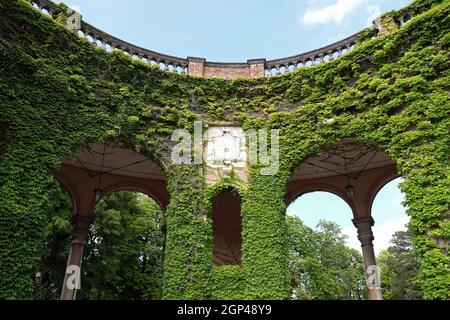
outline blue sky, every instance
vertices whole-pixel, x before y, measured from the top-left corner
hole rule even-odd
[[[266,0],[145,0],[124,1],[120,0],[65,0],[65,4],[77,6],[86,21],[115,36],[145,48],[180,57],[195,56],[206,58],[210,61],[245,61],[252,58],[262,58],[273,59],[292,55],[315,49],[348,36],[366,27],[368,22],[379,13],[406,6],[409,0]]]
[[[66,4],[76,7],[86,21],[115,36],[142,47],[163,53],[181,57],[194,56],[206,58],[210,61],[238,62],[253,58],[262,58],[273,59],[297,54],[318,48],[346,37],[368,26],[373,19],[382,12],[400,8],[408,4],[411,0],[257,0],[174,0],[154,1],[135,0],[131,1],[115,0],[66,0]],[[288,209],[288,213],[300,216],[308,226],[314,227],[321,218],[337,222],[349,237],[348,242],[351,247],[359,248],[356,231],[351,222],[352,217],[350,209],[340,198],[331,194],[319,192],[305,195],[293,203]],[[375,248],[377,252],[387,247],[392,233],[401,228],[408,220],[400,203],[403,197],[397,187],[399,181],[395,180],[382,189],[374,202],[373,213],[376,224],[374,230],[375,238]]]

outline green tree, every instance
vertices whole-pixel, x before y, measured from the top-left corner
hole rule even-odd
[[[304,225],[300,219],[294,216],[287,216],[290,251],[290,266],[292,278],[293,299],[315,299],[319,300],[340,299],[366,299],[367,293],[364,284],[364,279],[362,258],[359,252],[346,246],[345,241],[345,236],[339,226],[332,222],[320,221],[316,231]]]
[[[380,253],[377,259],[381,269],[381,276],[384,299],[403,300],[411,300],[422,299],[423,295],[418,282],[419,265],[417,257],[414,252],[411,235],[410,231],[398,231],[393,236],[390,247]]]
[[[97,204],[95,212],[96,222],[91,226],[84,249],[82,263],[81,289],[77,293],[77,299],[118,299],[125,300],[148,299],[159,299],[161,295],[162,267],[164,237],[162,232],[163,222],[162,212],[158,205],[151,199],[141,194],[129,192],[116,192],[103,199]],[[62,285],[68,252],[71,227],[69,222],[72,211],[61,191],[56,191],[52,201],[54,214],[47,228],[47,239],[46,243],[47,251],[42,260],[40,275],[37,282],[36,298],[47,299],[57,299]]]

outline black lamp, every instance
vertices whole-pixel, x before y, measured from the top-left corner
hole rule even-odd
[[[355,187],[350,184],[346,187],[346,191],[347,195],[351,198],[354,196],[355,192]]]

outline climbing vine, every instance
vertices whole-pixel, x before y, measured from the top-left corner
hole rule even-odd
[[[111,140],[151,158],[161,165],[168,182],[171,200],[167,210],[167,240],[164,267],[164,298],[169,299],[239,298],[246,299],[288,299],[290,294],[284,199],[285,186],[293,170],[306,158],[319,152],[321,148],[347,137],[370,142],[390,155],[404,179],[401,188],[405,195],[416,249],[420,256],[420,280],[426,299],[448,299],[450,295],[449,221],[450,189],[450,100],[449,96],[450,78],[450,0],[416,0],[403,10],[391,12],[380,23],[387,23],[388,34],[375,36],[372,29],[363,30],[360,40],[352,51],[336,60],[270,78],[228,80],[199,78],[165,72],[139,61],[120,51],[106,52],[64,29],[63,16],[55,20],[43,15],[24,0],[1,0],[0,8],[0,298],[14,299],[32,297],[32,280],[42,251],[43,229],[48,218],[48,186],[54,182],[51,171],[60,166],[62,159],[93,143]],[[274,176],[262,176],[256,167],[251,169],[248,183],[242,197],[243,239],[243,266],[212,267],[212,224],[209,214],[208,193],[198,166],[170,164],[170,136],[175,128],[193,129],[193,122],[198,119],[208,122],[224,120],[240,124],[245,128],[280,128],[280,171]],[[415,16],[401,27],[392,23],[407,9]],[[57,12],[66,12],[62,3]]]

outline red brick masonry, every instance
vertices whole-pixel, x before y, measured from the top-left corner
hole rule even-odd
[[[231,63],[207,62],[205,58],[188,57],[188,75],[211,78],[223,78],[227,79],[244,78],[255,78],[264,76],[265,65],[266,59],[256,59],[248,60],[247,63]]]

